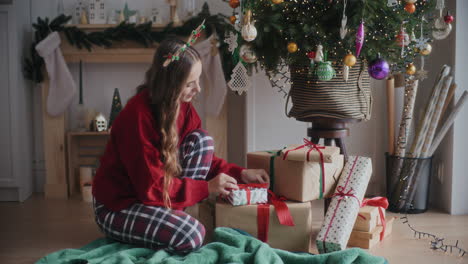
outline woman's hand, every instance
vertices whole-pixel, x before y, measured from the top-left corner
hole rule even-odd
[[[229,195],[231,190],[234,189],[238,189],[237,183],[236,179],[226,174],[222,173],[221,173],[216,176],[216,177],[209,181],[208,182],[208,187],[209,193],[213,193],[217,195],[219,194],[224,195]]]
[[[241,180],[246,183],[268,183],[269,186],[270,179],[269,176],[264,169],[244,169],[241,173]]]

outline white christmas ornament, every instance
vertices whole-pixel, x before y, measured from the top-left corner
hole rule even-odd
[[[314,61],[317,62],[322,62],[324,57],[323,51],[323,47],[322,45],[318,45],[317,47],[316,54]]]
[[[349,71],[350,67],[344,64],[343,65],[343,78],[345,82],[347,82],[349,77]]]
[[[245,17],[244,24],[242,27],[241,34],[245,41],[249,42],[254,40],[256,38],[257,34],[257,30],[254,25],[255,21],[252,20],[252,12],[249,10],[247,10]]]
[[[237,38],[238,40],[238,35],[232,32],[229,32],[229,33],[224,40],[224,42],[228,44],[228,50],[232,53],[234,53],[235,49],[238,47]]]
[[[254,21],[250,22],[252,23],[247,24],[242,27],[242,37],[243,37],[245,41],[249,42],[254,40],[256,38],[257,34],[257,30],[254,25]]]
[[[398,5],[398,0],[388,0],[387,5],[389,7],[393,7],[397,5]]]
[[[247,63],[254,63],[257,61],[257,57],[251,45],[247,44],[243,44],[240,49],[239,54],[242,60]]]
[[[249,77],[247,73],[247,70],[242,63],[243,62],[238,62],[238,63],[233,70],[233,72],[231,75],[231,79],[227,84],[230,89],[237,92],[241,94],[248,91],[248,90],[251,86],[251,82]]]
[[[435,28],[432,33],[432,35],[435,39],[440,40],[447,38],[449,34],[450,34],[452,29],[452,25],[445,22],[443,18],[444,17],[439,17],[435,22]]]
[[[345,12],[347,4],[347,0],[344,0],[343,14],[341,22],[340,35],[341,39],[344,39],[348,31],[347,26],[346,28],[347,22],[347,15],[346,17]]]

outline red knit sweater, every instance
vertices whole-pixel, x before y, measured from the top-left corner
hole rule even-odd
[[[104,154],[100,160],[100,166],[94,178],[92,192],[98,202],[102,203],[110,210],[119,211],[128,207],[136,202],[154,206],[164,206],[163,198],[164,172],[163,166],[157,144],[161,138],[151,112],[149,94],[146,89],[130,99],[113,123],[110,137]],[[188,178],[174,178],[173,183],[169,191],[173,209],[181,209],[195,204],[208,197],[208,183],[204,180],[196,180]],[[182,103],[177,122],[179,137],[179,145],[188,133],[201,127],[201,121],[193,106],[189,103]],[[226,173],[240,181],[240,174],[243,168],[214,156],[207,180],[211,179],[220,173]]]

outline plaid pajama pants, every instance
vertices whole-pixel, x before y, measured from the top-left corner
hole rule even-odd
[[[148,206],[140,203],[136,203],[125,209],[118,212],[111,211],[94,199],[95,220],[100,229],[106,236],[115,240],[157,250],[158,249],[165,249],[173,252],[186,253],[198,249],[202,245],[205,234],[205,228],[199,221],[184,212],[180,210],[173,210],[162,207]],[[195,130],[185,137],[180,147],[180,163],[183,171],[181,177],[189,177],[195,179],[204,180],[209,171],[214,151],[213,139],[202,130]]]

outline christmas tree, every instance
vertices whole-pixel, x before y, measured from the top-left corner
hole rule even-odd
[[[241,4],[241,15],[245,16],[239,21],[243,38],[238,45],[249,44],[254,51],[262,67],[269,71],[275,71],[282,60],[289,65],[298,63],[307,64],[316,56],[317,47],[321,46],[324,56],[320,59],[333,61],[353,65],[352,58],[343,59],[349,54],[368,62],[374,61],[379,58],[389,64],[392,70],[403,70],[418,57],[428,55],[431,51],[431,37],[441,39],[447,36],[451,29],[452,17],[442,16],[444,5],[443,0],[303,0],[243,0]],[[254,29],[246,24],[246,20],[254,21]],[[252,41],[249,35],[250,34],[256,35]],[[445,33],[436,35],[435,31]]]
[[[115,88],[112,102],[112,106],[110,115],[108,127],[111,128],[113,122],[118,115],[122,108],[121,100],[118,88]]]

